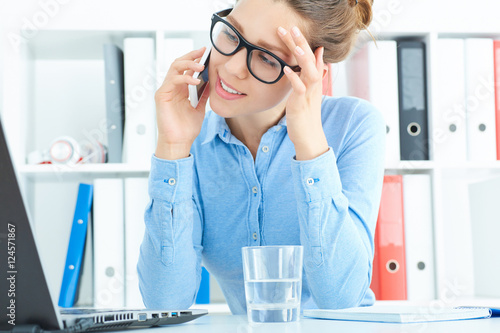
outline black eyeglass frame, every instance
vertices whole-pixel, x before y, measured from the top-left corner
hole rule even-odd
[[[284,67],[286,66],[290,67],[292,71],[297,72],[301,70],[301,66],[291,66],[277,56],[271,52],[265,49],[250,43],[239,33],[237,29],[226,20],[222,18],[226,16],[232,11],[233,8],[229,8],[224,10],[217,12],[212,15],[212,20],[210,32],[210,39],[213,46],[218,52],[226,56],[230,56],[236,54],[242,47],[246,48],[247,52],[247,67],[252,76],[261,82],[268,84],[273,84],[279,81],[283,77],[284,73]],[[269,82],[263,80],[258,77],[252,72],[250,64],[251,60],[251,51],[258,50],[267,54],[268,54],[278,61],[281,65],[281,70],[278,78],[273,81]],[[239,39],[239,43],[233,52],[229,53],[225,53],[220,51],[215,44],[212,37],[213,29],[215,25],[219,21],[229,26],[235,33]]]

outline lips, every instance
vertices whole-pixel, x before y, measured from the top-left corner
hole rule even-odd
[[[235,89],[224,81],[222,79],[224,86],[225,86],[230,89],[238,93],[235,93],[229,92],[225,90],[222,86],[221,79],[219,75],[217,75],[217,81],[215,86],[215,90],[218,95],[222,98],[226,100],[233,100],[242,98],[246,96],[246,94],[242,93],[239,91]]]
[[[232,93],[236,92],[243,95],[244,94],[233,87],[225,81],[223,80],[219,77],[219,80],[220,78],[222,85],[223,83],[223,88],[230,88],[228,89],[233,90],[229,92]],[[226,91],[228,90],[226,89],[225,89]]]

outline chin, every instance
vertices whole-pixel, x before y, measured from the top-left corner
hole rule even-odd
[[[218,115],[225,118],[230,118],[234,117],[238,115],[238,110],[245,110],[246,106],[241,104],[236,101],[231,101],[227,102],[219,99],[215,91],[210,93],[210,97],[208,101],[210,106],[210,109]]]

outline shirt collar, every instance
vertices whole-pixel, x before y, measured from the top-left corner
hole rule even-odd
[[[222,141],[226,143],[230,143],[230,140],[232,136],[229,128],[226,122],[224,117],[222,117],[211,110],[209,115],[208,114],[207,127],[205,137],[201,144],[203,145],[211,141],[218,135]],[[287,126],[286,121],[286,114],[280,120],[277,125],[276,125],[271,128],[278,128]]]

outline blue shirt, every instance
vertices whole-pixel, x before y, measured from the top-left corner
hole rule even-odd
[[[207,112],[200,134],[193,144],[189,157],[173,161],[163,160],[153,156],[149,180],[150,201],[145,213],[146,228],[138,263],[139,286],[145,306],[149,308],[178,309],[188,308],[194,303],[200,282],[202,263],[217,280],[233,314],[246,314],[241,248],[245,246],[272,245],[304,245],[304,264],[301,309],[316,308],[328,308],[332,309],[374,304],[374,295],[370,288],[374,245],[373,241],[384,175],[385,123],[380,112],[367,102],[358,98],[346,97],[339,98],[325,97],[322,103],[322,124],[330,149],[314,160],[296,161],[294,146],[288,137],[285,116],[262,136],[255,161],[249,149],[233,136],[224,119],[211,111]]]

